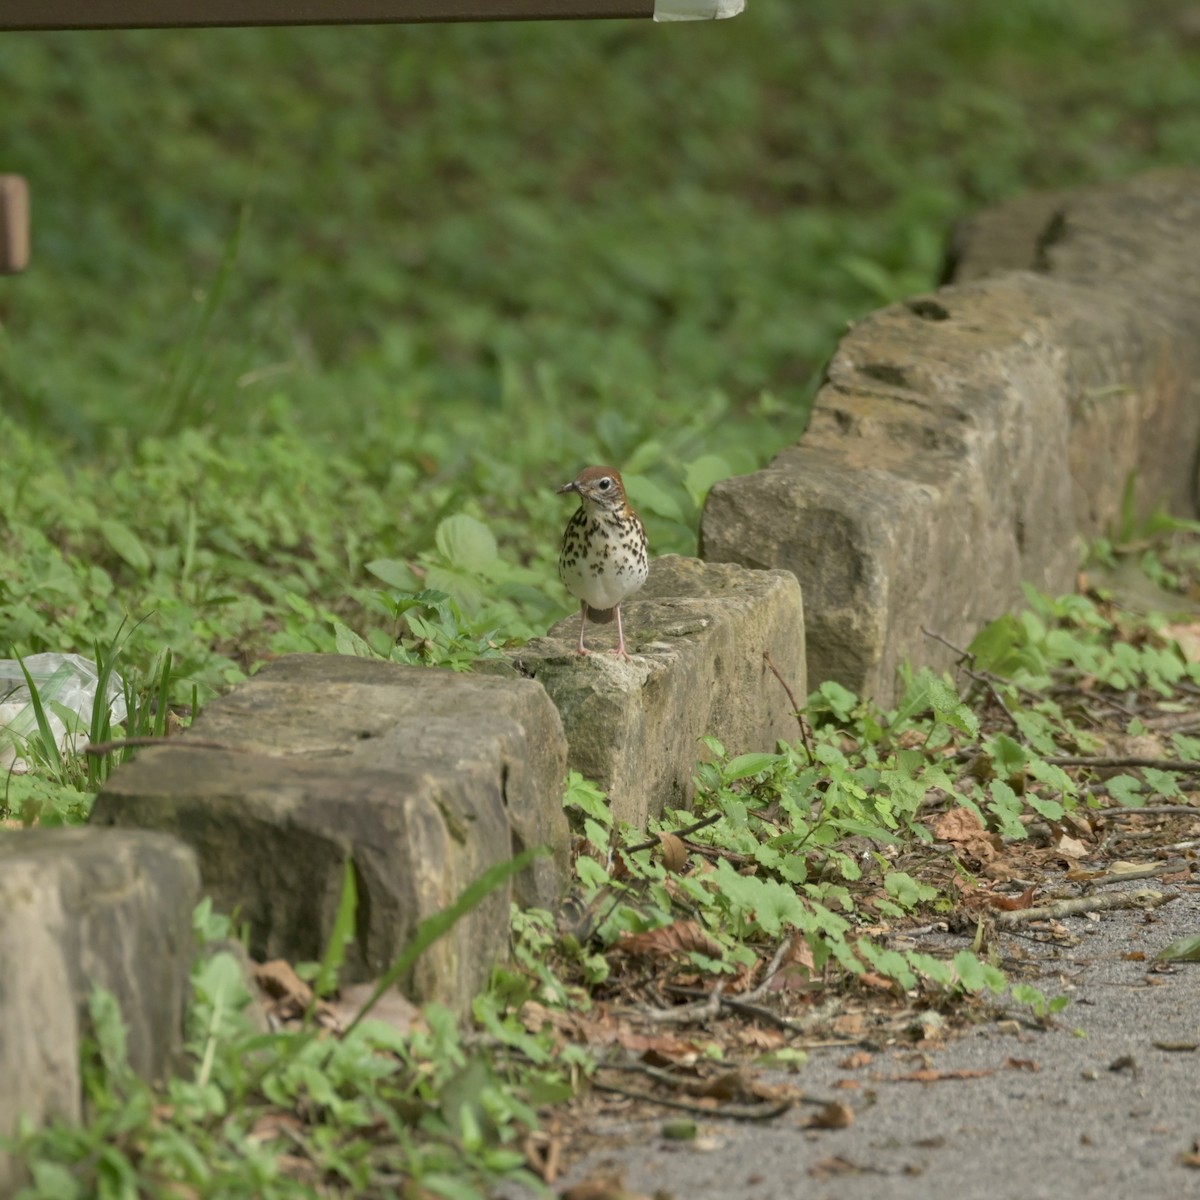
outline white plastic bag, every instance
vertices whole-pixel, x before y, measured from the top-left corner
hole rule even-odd
[[[24,658],[24,665],[36,687],[51,729],[63,754],[73,752],[79,743],[86,743],[99,680],[96,663],[78,654],[42,653]],[[37,720],[20,662],[14,660],[0,660],[0,768],[24,774],[30,765],[18,756],[20,746],[38,731]],[[108,678],[106,701],[110,708],[111,720],[117,724],[126,718],[123,682],[115,671]],[[69,729],[54,708],[55,703],[77,716]]]

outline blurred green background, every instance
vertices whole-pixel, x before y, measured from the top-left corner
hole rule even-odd
[[[552,492],[588,461],[624,468],[657,550],[693,551],[700,504],[714,479],[755,468],[800,432],[823,363],[848,319],[935,283],[951,221],[1025,189],[1078,185],[1200,159],[1200,8],[1166,0],[1015,0],[997,5],[935,0],[754,0],[735,21],[664,26],[640,22],[0,35],[0,170],[25,174],[33,192],[34,258],[27,275],[0,280],[0,656],[105,644],[125,618],[141,621],[125,652],[130,669],[146,670],[165,646],[173,650],[180,691],[221,688],[273,653],[334,647],[338,619],[386,652],[396,631],[395,609],[378,590],[441,587],[460,601],[464,633],[490,641],[529,636],[572,607],[553,570],[568,506]]]

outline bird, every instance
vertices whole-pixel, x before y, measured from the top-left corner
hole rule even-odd
[[[648,573],[648,543],[643,523],[628,502],[620,473],[610,466],[585,467],[573,481],[558,488],[557,494],[576,493],[582,503],[565,528],[559,562],[559,575],[567,590],[581,601],[581,617],[578,653],[586,656],[585,631],[589,615],[595,623],[607,623],[615,614],[618,637],[613,653],[628,661],[620,610],[621,603],[645,583]]]

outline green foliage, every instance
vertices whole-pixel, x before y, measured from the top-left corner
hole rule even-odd
[[[718,975],[735,973],[755,963],[758,950],[791,935],[806,939],[817,969],[832,961],[853,976],[869,968],[907,990],[919,987],[946,992],[1004,991],[1004,974],[966,949],[950,964],[916,951],[890,951],[858,933],[861,927],[949,904],[939,888],[895,867],[888,850],[917,846],[930,838],[917,816],[926,796],[936,788],[957,797],[960,784],[945,768],[941,735],[947,728],[977,736],[979,722],[948,681],[923,671],[913,677],[896,710],[884,714],[837,685],[826,685],[809,699],[815,725],[813,757],[798,745],[730,757],[716,738],[703,739],[709,757],[697,769],[696,811],[711,818],[691,836],[713,849],[713,867],[672,874],[653,850],[628,848],[644,836],[626,828],[617,831],[602,792],[573,772],[567,783],[567,807],[576,813],[596,857],[584,854],[576,862],[579,904],[595,917],[581,927],[602,949],[614,946],[623,935],[646,933],[683,920],[698,921],[705,935],[722,950],[719,958],[693,949],[685,956],[695,968]],[[610,974],[606,960],[573,937],[557,947],[565,962],[575,961],[586,983],[599,984]],[[517,952],[533,971],[555,942],[548,923],[525,922],[521,930],[529,948]],[[663,829],[690,824],[695,814],[673,813],[664,818]],[[893,744],[902,732],[921,749]],[[851,839],[869,847],[866,853],[852,853]],[[542,973],[542,988],[553,990]]]
[[[126,617],[149,618],[132,663],[144,672],[169,647],[176,700],[229,685],[271,654],[334,648],[336,620],[387,654],[369,563],[397,563],[390,589],[443,591],[505,638],[526,637],[571,607],[553,572],[564,507],[551,490],[589,460],[620,464],[658,551],[694,549],[698,510],[713,481],[758,467],[802,428],[819,369],[849,318],[934,283],[950,218],[1023,189],[1080,183],[1198,157],[1200,132],[1190,100],[1198,50],[1174,29],[1174,14],[1113,0],[1072,7],[1019,0],[1001,14],[944,0],[881,14],[874,4],[761,0],[738,21],[682,31],[593,23],[323,29],[23,34],[0,63],[6,167],[30,178],[38,208],[33,268],[0,284],[0,438],[7,449],[0,484],[0,624],[19,652],[82,649],[109,640]],[[76,203],[102,177],[101,202]]]
[[[443,667],[458,671],[468,671],[477,661],[502,659],[496,628],[485,628],[486,620],[467,618],[456,600],[445,592],[425,589],[416,593],[378,593],[376,604],[385,608],[400,634],[391,640],[386,650],[376,651],[375,647],[339,621],[334,620],[335,646],[339,653],[369,657],[381,657],[400,663]],[[375,644],[388,640],[374,637]]]
[[[186,1034],[187,1067],[157,1089],[139,1078],[130,1067],[123,1021],[113,994],[97,987],[90,999],[91,1033],[82,1053],[87,1118],[80,1126],[59,1120],[40,1130],[25,1130],[15,1148],[30,1170],[33,1184],[17,1193],[19,1200],[120,1200],[135,1196],[200,1195],[232,1200],[292,1200],[328,1192],[368,1197],[401,1195],[408,1186],[438,1195],[481,1200],[500,1179],[538,1188],[513,1142],[536,1123],[534,1105],[566,1096],[578,1055],[553,1063],[546,1042],[524,1032],[498,1002],[483,997],[476,1005],[480,1024],[534,1065],[524,1072],[501,1074],[497,1062],[466,1042],[452,1013],[434,1004],[425,1009],[424,1023],[406,1034],[368,1016],[373,1005],[452,925],[531,860],[528,854],[487,871],[446,910],[423,922],[409,945],[341,1036],[326,1036],[313,1024],[276,1033],[259,1033],[247,1015],[251,998],[237,958],[222,950],[202,950],[194,968]],[[356,907],[353,873],[348,868],[334,936],[321,968],[330,987]],[[207,901],[197,910],[195,924],[202,936],[228,937],[229,920],[215,917]]]
[[[99,746],[116,739],[164,736],[170,710],[168,700],[173,680],[171,651],[164,651],[147,679],[123,675],[119,690],[126,712],[123,723],[112,722],[113,701],[104,702],[117,689],[113,682],[130,637],[119,628],[107,646],[98,643],[92,648],[96,667],[95,696],[86,730],[81,715],[60,702],[63,682],[74,679],[74,667],[64,663],[50,679],[34,680],[21,658],[17,659],[29,698],[29,721],[18,720],[0,730],[0,749],[19,757],[30,770],[22,775],[6,771],[4,789],[0,796],[0,815],[50,827],[84,822],[96,793],[118,763],[127,760],[133,749],[122,745],[101,753],[84,753],[84,745]],[[51,712],[61,721],[66,739],[62,746],[48,718]]]
[[[1077,727],[1048,693],[1053,685],[1074,682],[1118,692],[1145,687],[1168,699],[1181,681],[1200,682],[1200,665],[1187,662],[1176,644],[1155,633],[1156,618],[1150,617],[1125,633],[1116,616],[1082,594],[1052,599],[1025,587],[1028,609],[1018,614],[1007,614],[985,626],[968,647],[978,668],[999,678],[1001,695],[1013,713],[1018,732],[1032,750],[1048,755],[1066,734],[1083,746],[1089,742],[1087,731]],[[1023,753],[1010,743],[1006,754],[1019,760]],[[1065,774],[1053,779],[1065,788],[1070,786]],[[1009,765],[1026,765],[1018,760]]]

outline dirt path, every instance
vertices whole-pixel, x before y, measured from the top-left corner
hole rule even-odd
[[[1162,1048],[1200,1045],[1200,964],[1177,964],[1166,972],[1150,969],[1153,954],[1178,938],[1200,934],[1200,892],[1161,886],[1179,897],[1151,913],[1128,909],[1064,922],[1079,944],[1070,947],[1041,945],[1010,933],[999,936],[1043,961],[1044,975],[1036,982],[1049,996],[1065,991],[1073,999],[1052,1030],[1035,1030],[1010,1020],[991,1021],[939,1048],[898,1045],[873,1050],[869,1063],[853,1066],[850,1049],[816,1050],[799,1074],[787,1077],[811,1095],[839,1099],[854,1108],[854,1122],[846,1129],[815,1131],[802,1127],[815,1110],[800,1106],[770,1123],[701,1122],[696,1142],[671,1142],[660,1136],[665,1112],[632,1121],[600,1121],[593,1130],[607,1141],[556,1184],[559,1190],[612,1170],[622,1173],[627,1191],[660,1200],[797,1200],[1030,1200],[1104,1196],[1117,1200],[1167,1200],[1200,1193],[1200,1169],[1186,1164],[1200,1134],[1200,1049]],[[597,1192],[594,1200],[624,1200],[621,1191]],[[919,1073],[930,1082],[899,1079]]]

